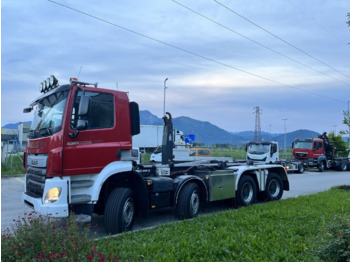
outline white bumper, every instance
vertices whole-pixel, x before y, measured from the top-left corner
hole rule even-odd
[[[33,209],[40,214],[52,217],[68,217],[69,213],[68,204],[68,181],[60,178],[54,178],[52,179],[48,179],[46,180],[43,194],[42,198],[35,198],[30,196],[25,193],[22,193],[22,199],[24,203]],[[60,196],[58,200],[53,203],[44,203],[44,199],[47,191],[56,187],[60,187],[62,191]]]

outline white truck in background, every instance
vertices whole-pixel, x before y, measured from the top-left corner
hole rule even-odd
[[[281,160],[279,157],[279,149],[277,141],[265,141],[257,142],[254,141],[247,143],[246,148],[247,155],[246,158],[249,161],[258,162],[262,162],[268,164],[279,164],[285,167],[287,172],[293,172],[304,173],[304,164],[300,161],[293,161]]]
[[[163,126],[151,125],[140,125],[140,134],[133,136],[132,140],[133,146],[134,148],[138,148],[142,151],[146,151],[151,152],[155,149],[160,145],[162,144],[163,132]],[[174,133],[173,137],[174,139],[174,143],[178,144],[179,145],[183,145],[185,144],[185,140],[184,135],[182,131],[176,130],[174,128]]]

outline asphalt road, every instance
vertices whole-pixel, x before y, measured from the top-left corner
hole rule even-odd
[[[323,191],[325,191],[336,185],[350,185],[350,172],[326,171],[321,173],[315,170],[316,171],[307,171],[302,174],[289,174],[288,176],[290,184],[290,191],[285,191],[283,195],[282,199],[317,193]],[[28,213],[32,210],[21,202],[21,194],[24,189],[24,176],[19,176],[17,177],[3,177],[1,180],[1,229],[2,231],[14,225],[14,221],[24,216],[24,213]],[[136,218],[133,230],[137,230],[154,227],[160,224],[168,223],[178,221],[174,217],[171,209],[166,210],[153,210],[147,219]],[[227,204],[221,203],[217,204],[211,203],[202,207],[200,215],[203,215],[220,210],[224,210],[229,208]],[[96,231],[99,236],[105,236],[106,235],[103,224],[103,216],[93,216],[91,223],[93,225],[92,230]]]

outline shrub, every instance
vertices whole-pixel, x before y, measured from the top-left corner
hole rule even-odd
[[[23,218],[13,221],[14,225],[11,229],[7,229],[2,232],[1,241],[1,259],[4,261],[119,261],[118,257],[111,254],[107,256],[100,251],[96,250],[94,241],[89,234],[90,225],[83,226],[83,224],[76,221],[76,217],[72,214],[69,218],[62,220],[52,219],[33,213],[26,214]]]
[[[319,249],[317,250],[317,254],[321,260],[326,261],[338,262],[345,261],[350,262],[350,219],[345,220],[338,217],[334,221],[329,227],[328,231],[325,234],[323,239],[321,236],[321,243]]]

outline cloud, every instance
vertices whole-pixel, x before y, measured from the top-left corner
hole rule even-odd
[[[350,82],[348,78],[272,36],[212,1],[178,1],[194,10],[268,47],[305,64],[314,70],[296,63],[211,22],[170,1],[130,1],[126,2],[103,0],[97,5],[95,1],[56,1],[102,19],[108,23],[74,11],[48,1],[14,1],[4,0],[2,4],[2,123],[28,120],[21,112],[38,94],[38,84],[53,73],[63,83],[68,83],[70,77],[79,76],[80,80],[93,83],[98,82],[101,87],[129,92],[130,99],[137,101],[141,108],[160,116],[163,111],[164,79],[168,78],[166,94],[166,107],[176,116],[183,115],[210,122],[230,131],[254,129],[254,106],[263,108],[262,123],[266,129],[270,125],[283,130],[283,118],[288,118],[288,129],[307,128],[319,131],[327,131],[335,125],[341,126],[342,112],[347,106],[346,102],[350,99],[348,89]],[[349,76],[349,30],[345,23],[345,11],[348,4],[346,0],[317,2],[292,1],[299,9],[289,3],[275,0],[268,3],[255,0],[245,3],[226,1],[221,2],[257,24]]]

